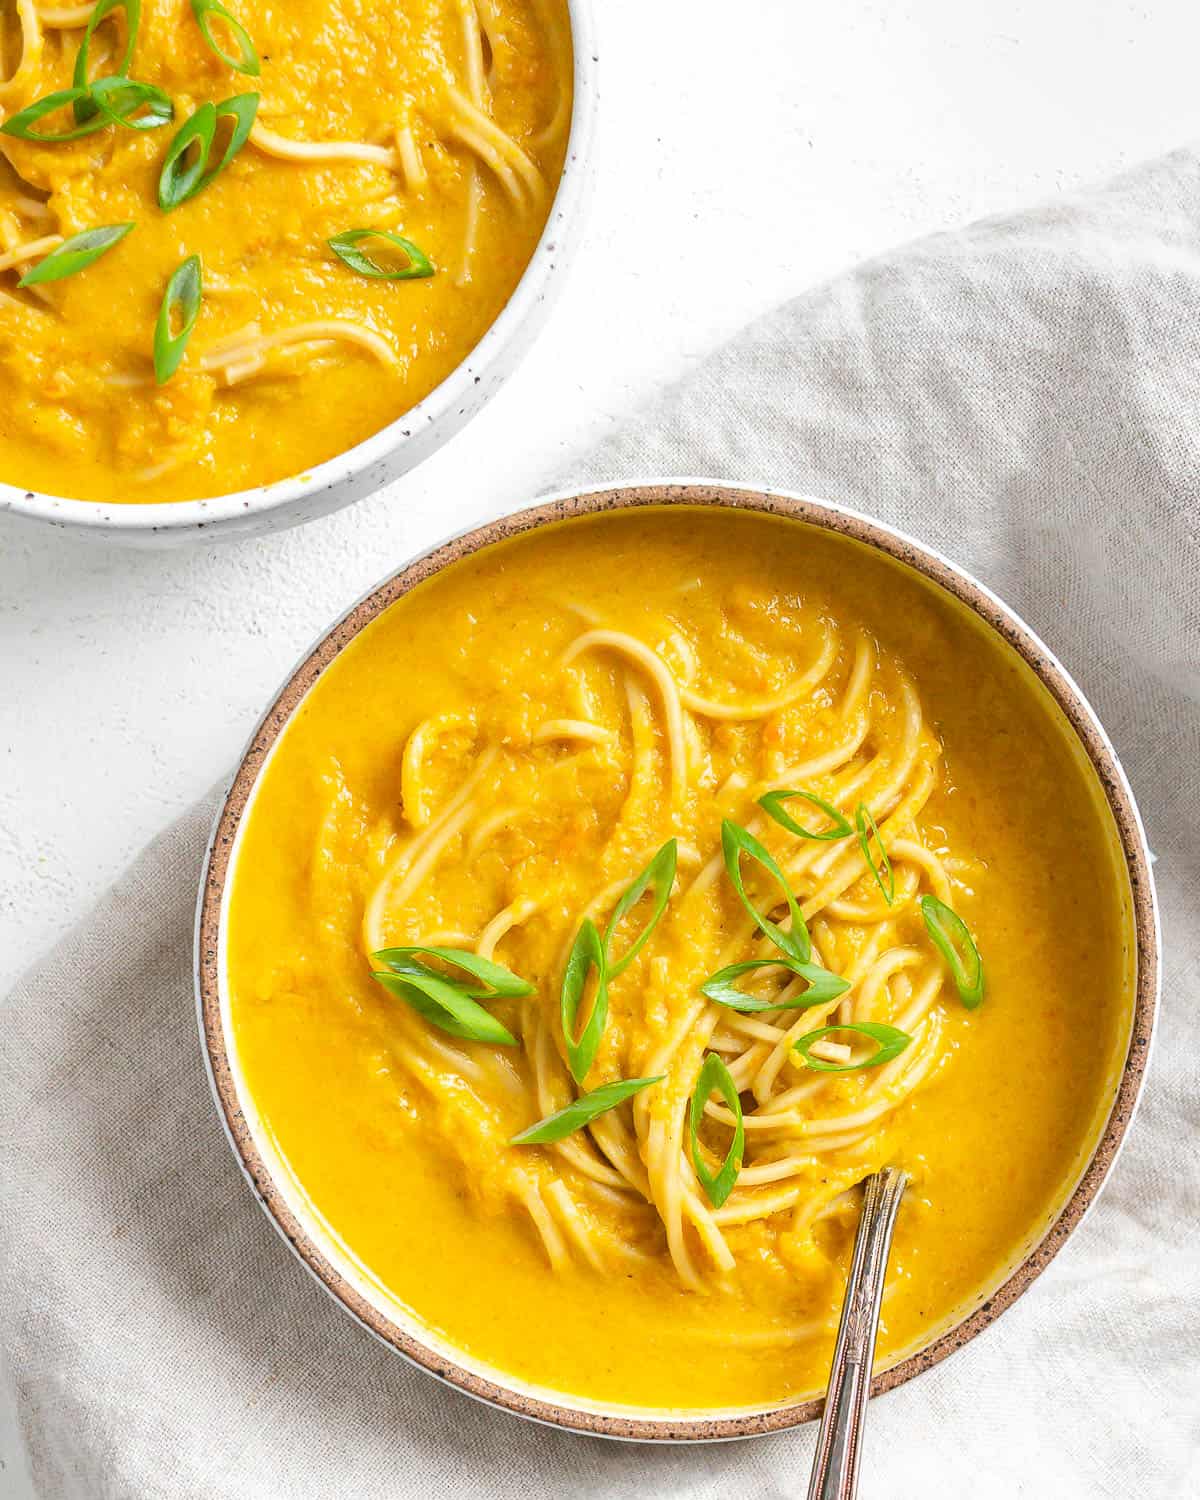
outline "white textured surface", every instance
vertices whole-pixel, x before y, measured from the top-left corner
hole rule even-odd
[[[484,514],[523,502],[573,449],[614,425],[662,380],[674,377],[753,314],[850,262],[905,238],[1048,194],[1172,145],[1196,130],[1194,76],[1200,15],[1179,0],[1059,0],[960,7],[945,0],[819,8],[784,0],[694,1],[684,28],[676,6],[600,0],[604,90],[597,189],[588,240],[549,330],[504,393],[448,450],[389,492],[338,517],[280,537],[182,553],[134,555],[7,523],[0,534],[0,988],[57,935],[155,830],[226,771],[271,689],[328,619],[409,553]],[[14,1445],[0,1422],[0,1498],[21,1496]]]

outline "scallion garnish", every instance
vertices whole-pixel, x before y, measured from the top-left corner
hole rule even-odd
[[[191,0],[193,13],[206,43],[213,52],[238,72],[255,77],[260,75],[261,65],[254,43],[245,29],[218,0]],[[224,51],[214,38],[211,31],[211,20],[215,16],[228,26],[239,48],[240,57],[235,57]]]
[[[985,982],[982,960],[968,927],[953,909],[932,895],[924,895],[920,903],[925,923],[930,936],[949,966],[962,1004],[969,1009],[975,1009],[983,999]],[[955,942],[963,948],[963,956],[956,950]]]
[[[653,1077],[615,1081],[601,1086],[554,1113],[512,1138],[510,1145],[548,1144],[561,1140],[647,1087],[660,1081],[665,1074]]]
[[[98,112],[90,119],[72,129],[58,133],[36,132],[32,127],[47,116],[90,96],[91,90],[85,87],[55,91],[13,115],[0,126],[0,132],[16,138],[39,143],[60,143],[76,140],[104,128],[107,122]]]
[[[744,1153],[744,1128],[742,1107],[734,1081],[723,1059],[717,1053],[708,1053],[704,1059],[689,1106],[689,1126],[692,1163],[699,1181],[711,1203],[718,1208],[724,1204],[735,1184]],[[713,1175],[700,1153],[698,1133],[705,1106],[714,1089],[718,1090],[735,1119],[733,1140],[719,1170]]]
[[[848,820],[831,804],[812,793],[800,790],[776,790],[763,795],[758,800],[758,804],[778,824],[798,837],[815,841],[833,841],[853,836],[854,830]],[[806,801],[828,816],[833,825],[830,829],[819,832],[812,832],[795,821],[782,807],[783,802],[797,798]]]
[[[821,1027],[798,1038],[792,1045],[810,1069],[838,1073],[864,1070],[883,1065],[901,1054],[912,1041],[912,1037],[899,1029],[882,1023],[862,1022]],[[811,1057],[811,1046],[824,1037],[833,1033],[850,1033],[863,1035],[879,1043],[878,1051],[864,1060],[842,1064],[832,1063]]]
[[[372,228],[355,228],[341,233],[328,240],[327,244],[344,264],[359,274],[372,279],[399,280],[425,278],[435,274],[435,269],[431,261],[413,242],[391,231]],[[372,238],[382,239],[399,248],[407,258],[404,264],[393,268],[381,264],[366,251],[358,248],[362,241]]]
[[[134,222],[91,228],[69,238],[24,274],[18,283],[19,288],[61,280],[87,268],[121,240],[135,227]]]
[[[216,129],[216,109],[210,101],[198,108],[180,128],[172,140],[163,162],[158,188],[158,202],[162,211],[168,211],[184,201],[196,191],[204,173]],[[198,150],[189,157],[188,152],[193,145],[198,145]]]
[[[894,873],[873,816],[866,804],[859,802],[855,816],[859,843],[864,859],[888,905],[893,905],[895,894]],[[873,837],[879,853],[878,867],[872,855],[871,843]]]
[[[498,998],[521,998],[534,993],[534,987],[507,968],[470,950],[424,945],[412,945],[379,950],[371,955],[374,960],[386,966],[386,972],[376,971],[373,975],[390,993],[406,1002],[438,1027],[461,1038],[504,1045],[515,1045],[515,1037],[478,1002]],[[433,970],[418,955],[434,958],[459,969],[483,985],[483,989]]]
[[[465,987],[414,963],[411,968],[401,973],[390,971],[376,971],[372,975],[389,993],[402,1000],[439,1028],[455,1036],[477,1041],[501,1045],[516,1045],[516,1040],[506,1028],[468,993]]]
[[[677,862],[677,840],[673,838],[663,845],[621,897],[613,911],[604,933],[602,943],[609,980],[614,979],[627,968],[648,940],[664,912],[674,884]],[[636,905],[649,886],[654,889],[654,906],[646,923],[620,960],[612,962],[610,947],[617,926],[626,913]]]
[[[166,93],[154,85],[117,75],[98,79],[88,88],[88,95],[103,116],[103,123],[119,124],[127,128],[142,131],[156,129],[171,122],[174,116],[173,104]],[[143,106],[146,113],[136,114]]]
[[[743,1013],[751,1013],[779,1009],[805,1009],[837,999],[850,988],[850,982],[814,963],[802,963],[784,955],[779,957],[749,960],[729,965],[714,973],[700,987],[702,993],[714,1002]],[[738,989],[733,982],[743,974],[761,969],[781,967],[808,982],[808,988],[793,998],[786,1000],[751,996]]]
[[[811,945],[808,932],[798,905],[782,871],[767,849],[743,827],[727,819],[722,823],[722,847],[726,870],[739,898],[759,929],[778,949],[797,962],[807,963],[811,956]],[[739,857],[744,853],[755,859],[775,878],[784,892],[791,917],[791,931],[787,932],[758,912],[745,892]]]
[[[585,918],[574,941],[565,969],[560,995],[560,1019],[570,1070],[576,1082],[582,1082],[592,1066],[606,1022],[608,1010],[607,971],[604,947],[592,918]],[[597,975],[597,986],[588,1020],[580,1035],[576,1035],[578,1013],[589,975],[594,968]]]
[[[202,272],[200,255],[192,255],[183,261],[169,279],[161,304],[154,335],[154,365],[157,382],[162,385],[174,375],[182,359],[199,314],[202,300]],[[172,331],[176,321],[179,327]]]
[[[677,859],[677,841],[673,839],[665,843],[620,897],[602,937],[591,918],[585,918],[576,936],[565,968],[560,996],[560,1019],[571,1073],[577,1082],[582,1082],[593,1064],[608,1016],[608,982],[624,971],[644,946],[665,910],[674,883]],[[648,888],[654,888],[654,905],[648,919],[621,959],[612,963],[609,949],[618,923],[634,907]],[[596,969],[597,987],[588,1020],[581,1034],[576,1035],[578,1012],[591,970]]]
[[[88,67],[90,44],[93,34],[102,21],[115,10],[124,9],[126,20],[126,43],[121,59],[113,71],[115,75],[125,77],[130,66],[140,24],[141,0],[98,0],[90,16],[76,56],[73,77],[73,87],[86,89],[88,85]],[[90,98],[82,98],[75,101],[73,109],[76,122],[81,125],[94,117],[98,109]]]
[[[168,96],[154,85],[118,76],[101,78],[89,86],[56,91],[28,106],[0,125],[0,133],[38,143],[52,144],[70,142],[92,134],[113,123],[137,130],[150,130],[170,122],[173,117],[173,107]],[[86,100],[93,106],[88,118],[71,129],[57,133],[40,132],[31,128],[45,117]],[[143,115],[134,115],[143,105],[148,111]]]
[[[421,955],[436,958],[463,971],[487,987],[483,990],[467,989],[472,998],[481,999],[491,996],[506,998],[522,998],[534,993],[534,986],[502,965],[468,950],[434,946],[410,945],[380,950],[371,955],[373,959],[384,964],[394,973],[407,974],[418,972],[435,973],[414,956]]]
[[[164,159],[158,186],[158,204],[164,212],[172,210],[195,196],[226,168],[248,139],[255,120],[260,97],[256,92],[233,97],[218,104],[207,102],[199,107],[174,136]],[[209,164],[218,124],[223,117],[233,119],[234,127],[220,160],[210,169]]]

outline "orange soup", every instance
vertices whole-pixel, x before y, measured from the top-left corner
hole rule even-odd
[[[549,1391],[658,1412],[763,1407],[819,1390],[827,1372],[864,1177],[891,1162],[909,1172],[884,1299],[879,1356],[885,1366],[921,1347],[990,1293],[1050,1223],[1089,1158],[1110,1106],[1128,1039],[1133,973],[1128,884],[1094,773],[1032,672],[966,609],[906,569],[856,543],[796,522],[747,513],[677,507],[627,511],[543,527],[454,564],[392,605],[339,655],[294,714],[263,772],[244,826],[227,914],[229,995],[236,1060],[262,1137],[340,1247],[387,1298],[480,1364]]]

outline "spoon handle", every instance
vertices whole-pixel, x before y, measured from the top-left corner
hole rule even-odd
[[[884,1281],[897,1213],[909,1177],[901,1169],[888,1167],[866,1179],[864,1200],[818,1438],[807,1500],[854,1500],[857,1490],[863,1420],[870,1389],[872,1366]]]

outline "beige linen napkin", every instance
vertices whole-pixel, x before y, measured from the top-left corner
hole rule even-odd
[[[922,242],[865,266],[765,317],[565,478],[582,481],[671,472],[765,481],[838,499],[902,525],[964,562],[1027,617],[1079,677],[1123,755],[1157,850],[1166,944],[1163,1017],[1141,1115],[1099,1207],[1045,1276],[989,1333],[872,1409],[863,1476],[864,1500],[970,1493],[974,1500],[1114,1496],[1169,1500],[1200,1494],[1200,759],[1200,164],[1189,150],[1136,170],[1100,190]],[[150,848],[95,914],[0,1007],[0,1335],[13,1371],[36,1483],[43,1500],[381,1500],[385,1497],[801,1496],[805,1489],[812,1432],[704,1450],[623,1446],[544,1431],[437,1386],[354,1327],[294,1261],[253,1202],[217,1126],[197,1048],[190,977],[191,910],[212,803],[193,812]]]

